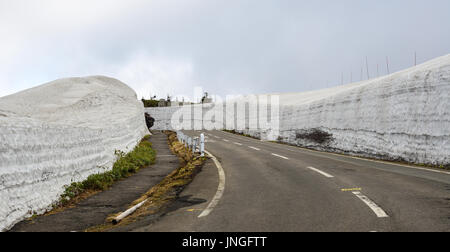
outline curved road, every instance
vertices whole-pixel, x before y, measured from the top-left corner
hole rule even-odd
[[[251,231],[257,232],[274,231],[357,231],[367,232],[376,231],[450,231],[450,172],[406,166],[302,149],[295,147],[267,142],[219,131],[207,131],[206,149],[219,159],[225,174],[225,188],[222,196],[210,214],[204,217],[198,217],[208,206],[216,193],[219,181],[218,170],[212,161],[208,161],[203,170],[180,196],[186,204],[182,204],[153,224],[134,231],[218,231],[222,232]],[[198,136],[201,132],[188,132],[187,134]]]

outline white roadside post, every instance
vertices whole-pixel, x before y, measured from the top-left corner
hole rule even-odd
[[[193,144],[192,153],[195,154],[197,146],[197,138],[194,138],[193,140]]]
[[[200,149],[200,140],[198,136],[196,139],[196,146],[195,151],[198,152],[196,151]]]
[[[205,147],[204,149],[205,145],[204,147],[205,141],[205,137],[203,133],[200,136],[200,149],[201,157],[204,157],[204,153]]]
[[[187,135],[186,135],[180,131],[178,131],[177,134],[177,138],[178,138],[180,142],[184,144],[186,148],[189,148],[192,152],[194,155],[198,149],[199,153],[200,151],[201,157],[204,157],[205,153],[205,137],[204,133],[200,134],[200,137],[196,137],[194,138]]]

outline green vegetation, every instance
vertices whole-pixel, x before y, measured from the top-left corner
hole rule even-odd
[[[440,167],[441,169],[450,170],[450,164],[446,164],[448,165],[440,165]]]
[[[146,140],[151,136],[146,136],[134,149],[133,151],[127,154],[120,151],[116,151],[117,160],[114,164],[112,170],[102,173],[90,175],[87,179],[81,182],[75,182],[65,188],[65,192],[61,195],[60,206],[64,206],[72,202],[74,198],[80,197],[83,194],[91,194],[92,192],[106,190],[115,182],[119,180],[130,176],[138,171],[139,169],[154,163],[156,154],[152,148],[152,144]]]
[[[146,203],[132,214],[124,219],[118,224],[114,225],[111,220],[119,215],[120,213],[113,214],[108,217],[106,223],[101,225],[88,228],[85,232],[102,232],[113,229],[119,226],[125,226],[136,221],[141,217],[156,214],[162,211],[167,207],[175,200],[176,200],[185,187],[192,182],[194,178],[200,171],[207,158],[195,155],[180,142],[178,141],[176,132],[166,131],[169,141],[169,146],[173,153],[179,157],[180,163],[180,167],[172,172],[157,185],[156,185],[138,199],[133,202],[130,206],[134,206],[146,200]]]
[[[158,107],[158,105],[159,101],[152,98],[153,99],[147,100],[143,98],[142,101],[144,105],[144,107]]]

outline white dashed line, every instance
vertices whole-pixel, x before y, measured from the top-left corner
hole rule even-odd
[[[389,217],[384,211],[384,210],[380,208],[377,204],[372,201],[367,197],[359,192],[356,191],[352,193],[357,196],[360,199],[368,206],[369,206],[374,213],[380,218],[384,218]]]
[[[241,146],[242,146],[242,144],[237,142],[234,142],[234,144]]]
[[[332,178],[335,177],[331,175],[320,170],[313,167],[309,167],[307,168],[323,175],[324,176],[328,178]]]
[[[297,148],[293,150],[289,149],[286,149],[293,152],[298,152],[305,151],[313,153],[320,155],[320,157],[323,157],[329,159],[338,160],[328,156],[326,155],[329,155],[346,158],[360,160],[370,162],[379,163],[389,165],[397,166],[407,168],[422,170],[432,172],[446,174],[450,175],[450,171],[445,171],[434,169],[420,167],[391,162],[381,160],[377,160],[369,159],[361,157],[351,156],[343,154],[333,153],[314,150],[298,147]],[[339,159],[338,161],[349,163],[352,163],[351,160],[345,160]]]
[[[226,142],[230,142],[230,141],[226,139],[222,139]]]
[[[250,148],[257,151],[260,151],[261,149],[251,146],[247,146]]]
[[[273,153],[271,154],[274,156],[279,157],[283,159],[289,160],[289,158],[283,156]]]

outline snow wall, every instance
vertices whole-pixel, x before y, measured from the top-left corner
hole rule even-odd
[[[0,98],[0,230],[6,230],[25,218],[45,212],[58,200],[66,185],[86,179],[89,175],[111,169],[115,159],[115,150],[131,151],[142,138],[149,133],[145,123],[143,106],[132,89],[120,81],[102,76],[61,79],[5,97]]]
[[[444,165],[450,164],[450,54],[403,71],[371,80],[310,92],[276,94],[279,98],[279,113],[276,118],[258,118],[279,120],[279,135],[275,140],[291,144],[315,149],[390,160],[398,160],[421,164]],[[182,108],[170,107],[168,108],[145,108],[156,120],[154,129],[169,129],[180,127],[171,123],[171,116]],[[223,114],[218,120],[217,129],[234,129],[238,122],[236,115],[232,116],[234,122],[226,123],[226,114],[233,113],[235,106],[226,105]],[[270,130],[256,129],[251,130],[247,127],[236,131],[267,140],[272,140]],[[192,106],[195,112],[200,106],[205,116],[214,104]],[[248,102],[250,96],[243,96],[238,102]],[[246,114],[245,120],[248,127],[251,115]],[[191,124],[194,125],[194,111],[191,116]],[[204,122],[211,119],[207,117]]]

